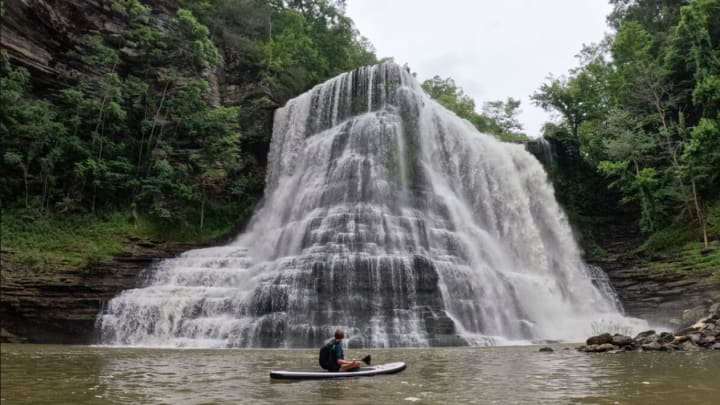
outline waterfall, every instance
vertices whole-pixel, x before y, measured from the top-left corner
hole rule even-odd
[[[264,200],[245,232],[228,245],[194,250],[159,263],[144,287],[125,291],[109,301],[96,322],[103,344],[190,347],[314,347],[329,338],[337,327],[345,327],[350,345],[375,347],[492,344],[546,340],[581,340],[590,334],[591,323],[601,319],[626,323],[611,289],[599,289],[574,240],[566,217],[556,202],[542,166],[520,145],[503,143],[473,127],[429,98],[406,70],[392,63],[358,69],[332,79],[291,100],[275,113]]]
[[[555,153],[556,153],[553,146],[547,139],[542,137],[538,138],[531,139],[525,142],[526,149],[536,157],[541,163],[547,167],[553,164]]]

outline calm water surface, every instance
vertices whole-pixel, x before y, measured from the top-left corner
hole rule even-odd
[[[316,350],[186,350],[2,344],[1,349],[1,403],[9,405],[36,404],[276,404],[433,404],[456,403],[501,404],[527,403],[635,404],[720,404],[720,352],[684,353],[630,353],[613,355],[583,354],[555,345],[555,353],[540,353],[537,346],[429,349],[362,350],[347,349],[347,354],[358,357],[369,351],[375,362],[405,361],[409,368],[396,375],[323,381],[271,382],[268,375],[271,369],[304,369],[316,367]]]

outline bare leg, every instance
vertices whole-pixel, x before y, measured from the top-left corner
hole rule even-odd
[[[344,361],[340,368],[341,373],[342,372],[349,371],[353,369],[361,367],[361,362],[357,360],[352,360],[350,361]]]

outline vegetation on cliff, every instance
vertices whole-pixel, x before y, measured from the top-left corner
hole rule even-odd
[[[66,245],[89,239],[81,232],[64,233],[40,232],[82,225],[92,214],[95,227],[104,230],[97,236],[111,240],[118,234],[164,234],[164,238],[177,239],[192,235],[199,240],[228,231],[248,217],[262,194],[266,155],[269,147],[272,110],[292,96],[340,72],[377,62],[371,46],[360,36],[344,12],[344,1],[323,0],[224,0],[180,1],[167,19],[154,11],[148,3],[137,0],[113,0],[107,12],[120,24],[119,30],[110,34],[77,28],[82,33],[76,49],[67,49],[67,63],[59,67],[61,87],[49,88],[37,83],[29,70],[13,63],[4,49],[0,58],[0,121],[1,173],[0,188],[3,210],[3,249],[34,260],[50,255],[38,238]],[[218,78],[231,85],[252,83],[255,90],[228,103],[218,97]],[[86,260],[104,257],[121,249],[112,243],[97,249],[88,249]],[[122,226],[118,214],[126,218]]]
[[[532,97],[536,104],[560,115],[561,121],[545,126],[544,137],[561,150],[562,160],[549,165],[559,198],[576,221],[607,215],[612,222],[632,220],[646,241],[642,248],[654,252],[678,249],[686,242],[700,241],[706,249],[720,232],[720,0],[610,0],[615,10],[607,17],[612,33],[599,43],[585,46],[579,54],[579,65],[565,76],[549,78]]]

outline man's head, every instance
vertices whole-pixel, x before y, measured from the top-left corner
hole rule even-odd
[[[344,336],[344,331],[341,329],[337,329],[335,332],[335,340],[339,341],[343,339],[344,339],[345,335]]]

